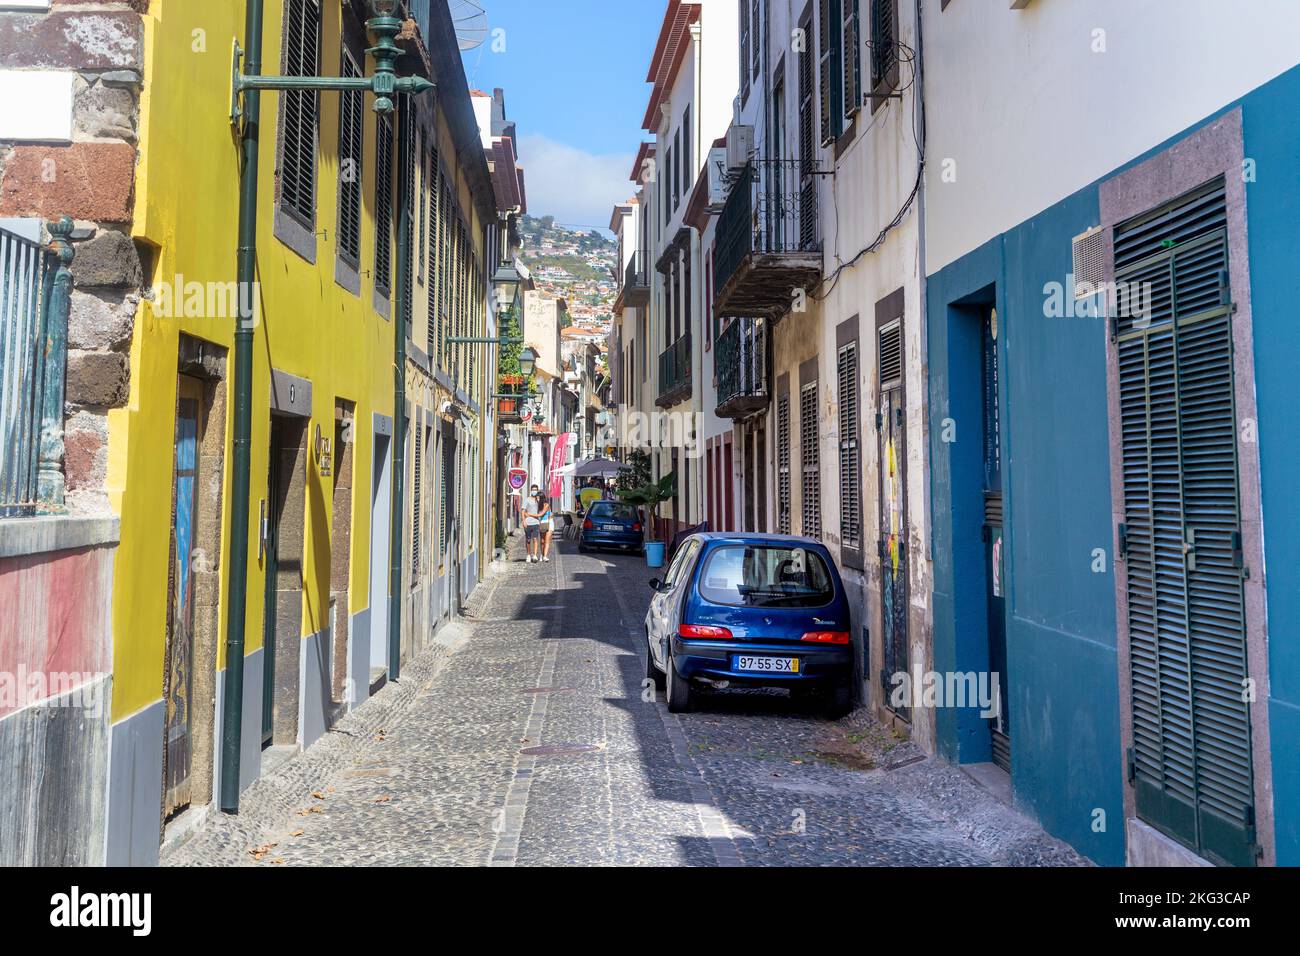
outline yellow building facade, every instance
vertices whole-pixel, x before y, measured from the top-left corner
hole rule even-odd
[[[439,94],[405,101],[388,117],[372,112],[372,94],[261,93],[256,282],[250,290],[236,284],[240,183],[240,136],[230,119],[232,43],[245,44],[244,4],[154,0],[143,15],[145,51],[133,236],[144,267],[144,287],[131,344],[129,401],[109,414],[108,495],[122,527],[113,580],[113,669],[109,863],[156,861],[160,827],[214,802],[220,777],[230,582],[228,555],[232,532],[248,538],[239,775],[241,790],[282,755],[309,746],[341,715],[367,698],[389,662],[389,583],[395,462],[403,466],[403,590],[411,593],[456,570],[463,595],[481,573],[475,528],[447,558],[440,529],[447,485],[480,503],[486,493],[482,409],[494,357],[439,343],[440,338],[485,334],[490,251],[496,223],[481,154],[464,149],[472,135],[451,97],[465,88],[459,60],[429,54],[456,45],[445,10],[437,10],[404,45],[398,73],[433,72]],[[266,0],[261,57],[263,74],[363,75],[372,70],[358,4],[343,0]],[[248,527],[232,530],[235,335],[241,293],[254,304]],[[419,651],[440,614],[416,615],[408,592],[402,614],[402,656]],[[406,322],[406,415],[395,416],[395,337]],[[394,419],[410,422],[399,449]]]

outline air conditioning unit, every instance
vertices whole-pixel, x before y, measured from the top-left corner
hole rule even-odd
[[[739,126],[733,125],[727,131],[727,164],[730,169],[736,169],[744,167],[749,161],[754,151],[754,127],[749,125]]]
[[[724,205],[729,191],[729,168],[727,150],[721,147],[711,149],[708,157],[706,170],[708,190],[708,201],[706,212],[713,214],[720,212]]]

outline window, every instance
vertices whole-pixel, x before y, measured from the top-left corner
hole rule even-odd
[[[762,0],[752,0],[751,7],[750,40],[750,56],[751,70],[753,81],[757,82],[760,76],[763,45],[762,29],[763,21],[763,5]]]
[[[682,144],[681,129],[679,128],[674,138],[673,162],[672,173],[673,211],[680,206],[682,174]]]
[[[315,219],[315,161],[319,94],[314,91],[284,91],[280,99],[280,164],[278,180],[280,207],[305,226],[313,227]],[[283,35],[283,73],[292,76],[316,76],[319,72],[321,13],[318,0],[286,0]]]
[[[363,148],[364,96],[359,90],[340,94],[340,115],[339,148],[340,174],[338,228],[338,255],[354,269],[359,268],[362,194],[362,181],[361,164]],[[360,77],[360,71],[350,51],[343,49],[341,74],[348,79]]]
[[[422,513],[423,495],[424,443],[421,439],[421,430],[417,427],[412,430],[414,450],[413,456],[412,512],[411,525],[412,530],[411,553],[411,586],[416,587],[421,569]]]
[[[393,169],[393,129],[390,117],[384,114],[378,118],[377,134],[376,203],[375,274],[374,278],[376,290],[386,297],[391,289],[391,258],[393,207],[392,185]]]
[[[871,7],[871,55],[870,59],[871,77],[871,94],[878,95],[892,92],[898,85],[897,12],[897,0],[869,0]],[[884,100],[876,100],[877,105]]]
[[[427,250],[427,338],[426,349],[432,361],[439,355],[439,318],[438,297],[442,279],[439,270],[441,255],[440,217],[442,211],[440,165],[436,145],[430,149],[428,168],[428,209],[427,214],[430,232]]]
[[[807,608],[826,606],[834,600],[836,591],[831,571],[822,556],[808,548],[794,547],[728,545],[716,549],[708,556],[697,585],[702,598],[712,603],[738,607]]]
[[[837,372],[839,427],[840,529],[841,544],[846,551],[861,552],[862,538],[859,380],[858,343],[856,335],[857,317],[841,325],[838,337],[841,341],[837,351]]]
[[[688,194],[694,185],[696,169],[692,148],[691,113],[691,109],[688,103],[684,111],[682,124],[683,142],[683,181],[684,189]]]
[[[846,120],[850,119],[857,111],[861,103],[861,56],[860,19],[859,12],[860,0],[841,0],[842,8],[843,114]]]
[[[416,175],[417,157],[417,138],[413,98],[408,93],[400,97],[400,121],[402,132],[402,157],[403,215],[401,231],[404,235],[403,251],[405,268],[399,277],[401,296],[400,306],[407,338],[413,336],[413,314],[415,259],[413,247],[414,239],[410,225],[414,217],[414,207],[417,201]]]
[[[749,66],[751,58],[750,52],[751,44],[751,16],[750,12],[751,0],[740,0],[739,8],[740,50],[739,64],[740,70],[740,85],[742,102],[747,98],[750,87],[750,75]],[[752,0],[756,4],[758,0]]]
[[[841,0],[819,0],[819,29],[820,111],[820,133],[822,146],[830,145],[842,132],[843,101],[843,82],[840,50],[842,26],[840,21]]]
[[[821,538],[820,463],[819,448],[817,383],[815,379],[800,386],[800,425],[802,484],[802,534],[812,537]]]
[[[418,243],[418,254],[415,259],[421,284],[425,283],[425,271],[427,242],[428,204],[423,198],[429,192],[431,178],[427,152],[424,148],[425,135],[422,129],[417,132],[414,161],[420,168],[421,187],[419,193],[412,197],[412,201],[418,206],[419,218]]]
[[[777,402],[777,503],[777,532],[781,534],[791,534],[791,470],[790,397],[788,388],[779,395]]]

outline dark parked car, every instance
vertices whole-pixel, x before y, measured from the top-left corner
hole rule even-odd
[[[842,582],[826,548],[814,539],[778,535],[706,533],[691,536],[677,553],[663,580],[651,580],[655,593],[646,617],[646,674],[667,691],[668,709],[677,712],[691,709],[693,688],[701,683],[717,687],[754,685],[787,687],[793,694],[821,696],[828,712],[839,717],[851,708],[854,663],[848,603]]]
[[[644,540],[642,519],[638,509],[631,505],[611,500],[600,500],[593,503],[586,513],[579,535],[579,551],[584,552],[601,548],[615,548],[628,551],[642,551]]]

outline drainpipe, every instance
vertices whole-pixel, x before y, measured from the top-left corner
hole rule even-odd
[[[407,178],[405,168],[414,113],[411,98],[399,98],[397,165],[399,184],[397,196],[399,211],[397,238],[396,274],[398,285],[394,306],[394,440],[390,545],[389,646],[389,679],[396,682],[400,677],[402,577],[405,525],[404,492],[406,431],[405,397],[406,385],[406,341],[405,310],[413,288],[408,276],[411,220]]]
[[[220,787],[220,810],[229,813],[238,812],[242,724],[247,586],[251,429],[254,287],[255,280],[259,144],[260,94],[256,89],[248,89],[243,96],[243,123],[240,142],[241,161],[237,264],[239,296],[238,318],[234,336],[235,357],[234,368],[235,401],[234,406],[230,556],[226,646],[226,675],[223,698],[222,753]],[[260,76],[263,26],[263,0],[246,0],[245,49],[244,74]]]

